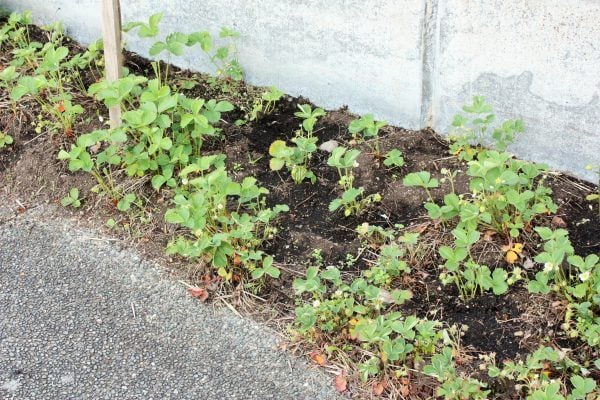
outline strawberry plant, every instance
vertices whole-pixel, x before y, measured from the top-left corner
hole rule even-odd
[[[14,12],[10,14],[7,21],[3,25],[0,30],[0,46],[8,45],[12,45],[13,47],[22,48],[28,47],[31,41],[29,27],[32,23],[31,11],[25,11],[21,13]]]
[[[179,236],[168,244],[167,250],[168,254],[177,254],[194,259],[202,259],[215,268],[220,276],[227,281],[232,281],[234,270],[241,268],[259,278],[266,274],[273,277],[277,275],[270,259],[264,257],[259,248],[276,231],[271,222],[282,212],[287,211],[287,206],[279,205],[271,209],[264,206],[264,195],[269,191],[257,186],[255,178],[247,177],[240,183],[232,181],[223,165],[223,160],[213,157],[205,162],[197,164],[191,164],[179,173],[184,187],[177,190],[173,202],[174,206],[166,212],[165,217],[167,222],[185,227],[189,233]],[[235,203],[234,211],[229,212],[228,203],[232,198]],[[192,177],[193,173],[200,176]]]
[[[387,153],[385,154],[385,158],[383,162],[384,165],[388,167],[393,167],[400,168],[405,165],[404,164],[404,159],[402,153],[399,149],[392,149]]]
[[[81,205],[81,201],[79,197],[79,189],[77,188],[71,188],[67,196],[61,199],[60,203],[64,207],[72,206],[74,208],[79,208]]]
[[[314,137],[306,138],[308,137],[299,136],[291,140],[296,146],[290,147],[282,140],[277,140],[272,143],[269,148],[269,153],[272,157],[269,164],[271,170],[276,171],[280,170],[286,166],[296,184],[301,184],[305,179],[309,179],[312,183],[316,183],[316,176],[312,171],[308,169],[308,163],[312,155],[317,149],[316,145],[318,138]]]
[[[501,367],[496,366],[493,362],[488,367],[488,376],[501,381],[512,381],[520,393],[528,399],[550,399],[573,400],[584,400],[595,398],[599,393],[594,379],[582,376],[581,373],[587,373],[586,369],[567,357],[563,353],[550,347],[540,347],[534,352],[527,356],[525,360],[513,361],[505,361]],[[567,390],[567,384],[559,379],[551,379],[548,370],[560,371],[563,376],[569,380],[571,390]]]
[[[406,175],[403,181],[404,186],[415,187],[419,187],[423,188],[426,192],[430,201],[434,204],[434,201],[430,191],[430,189],[439,187],[439,181],[436,179],[431,177],[430,173],[426,171],[419,171],[421,172],[411,173]]]
[[[307,268],[305,279],[299,278],[295,280],[293,285],[297,295],[310,294],[311,303],[299,305],[296,309],[296,323],[300,333],[310,337],[318,336],[323,333],[329,336],[348,334],[360,343],[362,348],[372,355],[357,366],[363,381],[387,369],[401,371],[408,358],[420,354],[431,354],[441,337],[436,323],[411,316],[404,317],[398,312],[388,311],[395,305],[401,305],[413,296],[408,290],[391,289],[392,281],[410,270],[401,259],[405,252],[391,244],[382,249],[382,254],[374,268],[347,284],[342,280],[340,270],[335,267],[329,267],[321,271],[315,266]],[[332,286],[331,292],[327,290],[328,284]]]
[[[9,135],[1,131],[0,132],[0,150],[9,145],[13,143],[13,138]]]
[[[329,211],[334,211],[343,207],[345,216],[355,215],[359,214],[362,210],[372,203],[381,201],[381,196],[378,194],[372,194],[364,197],[364,188],[353,188],[354,176],[351,169],[358,165],[356,160],[360,153],[360,151],[343,147],[337,147],[332,152],[327,162],[328,165],[336,168],[340,177],[338,182],[343,191],[342,196],[332,201],[329,205]]]
[[[365,140],[373,138],[375,144],[373,150],[377,159],[381,157],[379,137],[379,130],[387,125],[387,121],[375,121],[373,114],[365,114],[364,116],[350,122],[349,127],[349,131],[355,138],[360,135]]]
[[[473,96],[473,104],[463,106],[463,111],[468,114],[472,115],[471,119],[459,114],[455,115],[452,125],[455,129],[450,137],[451,144],[450,148],[450,152],[463,160],[471,161],[480,149],[485,145],[487,141],[493,141],[496,149],[500,151],[505,151],[508,145],[513,142],[516,134],[524,132],[524,124],[522,120],[508,120],[502,123],[499,127],[495,128],[490,136],[488,136],[488,130],[490,126],[496,119],[491,106],[485,102],[484,98],[480,96]],[[475,144],[476,148],[471,147]]]
[[[473,298],[478,294],[491,289],[495,295],[500,295],[504,293],[508,290],[509,284],[514,282],[518,277],[518,272],[514,273],[512,279],[509,279],[508,273],[501,268],[497,268],[492,272],[487,266],[476,263],[471,256],[471,247],[480,240],[480,233],[476,230],[467,230],[460,228],[455,228],[452,232],[455,239],[454,247],[442,246],[439,249],[439,254],[445,261],[443,266],[444,270],[440,275],[440,280],[445,284],[454,283],[459,291],[461,297],[465,300],[469,300]]]
[[[437,379],[440,385],[437,391],[437,395],[446,400],[466,400],[487,399],[491,391],[485,390],[486,384],[475,379],[462,376],[457,372],[453,354],[453,349],[450,347],[444,347],[441,353],[435,354],[431,359],[431,364],[425,366],[423,370],[424,373]]]
[[[272,85],[268,90],[262,93],[261,98],[255,101],[249,117],[249,121],[253,121],[258,118],[259,114],[266,115],[270,114],[274,109],[276,103],[280,100],[284,93]]]
[[[311,106],[307,104],[298,105],[299,111],[294,113],[294,115],[303,119],[303,121],[301,125],[301,129],[306,133],[308,138],[311,138],[314,130],[314,127],[319,117],[325,116],[326,115],[325,111],[321,108],[316,108],[313,110]]]

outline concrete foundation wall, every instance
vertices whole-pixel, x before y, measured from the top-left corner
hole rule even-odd
[[[553,167],[589,179],[594,177],[583,169],[588,162],[600,163],[600,23],[600,0],[381,0],[377,1],[343,0],[282,0],[182,1],[121,0],[123,21],[144,20],[154,12],[164,12],[161,32],[207,30],[216,34],[222,26],[232,27],[243,35],[238,42],[239,58],[248,82],[259,85],[275,85],[290,94],[306,96],[319,105],[330,108],[346,105],[355,113],[373,112],[377,117],[408,128],[432,127],[442,133],[447,131],[453,115],[476,94],[483,95],[494,107],[499,118],[524,118],[528,130],[510,149],[522,158],[548,163]],[[99,0],[0,0],[0,5],[11,10],[32,10],[38,22],[62,21],[70,34],[86,43],[100,37]],[[205,72],[213,72],[204,54],[189,52],[173,62],[177,65]],[[126,39],[128,49],[145,54],[149,44],[131,36]]]

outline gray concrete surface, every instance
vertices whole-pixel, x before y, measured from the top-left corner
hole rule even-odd
[[[330,108],[346,105],[356,113],[374,112],[377,117],[408,128],[430,127],[447,134],[452,115],[475,94],[483,95],[495,106],[499,118],[524,118],[529,131],[511,149],[518,155],[592,180],[594,176],[583,168],[588,163],[600,163],[600,27],[597,21],[600,10],[600,0],[484,0],[442,0],[366,1],[352,0],[320,1],[316,0],[190,1],[121,0],[124,21],[141,20],[158,11],[164,12],[163,33],[207,29],[216,34],[221,26],[229,26],[241,32],[239,58],[250,84],[275,85],[290,94],[306,96],[319,105]],[[61,0],[0,0],[0,5],[17,10],[32,9],[38,21],[62,20],[72,35],[86,43],[100,36],[99,0],[68,2]],[[203,54],[190,53],[174,62],[180,66],[207,72],[212,70]],[[129,36],[127,47],[144,54],[149,44]]]
[[[141,261],[137,255],[89,231],[82,231],[67,223],[40,222],[40,215],[49,214],[41,207],[32,215],[25,214],[13,220],[10,213],[0,212],[0,400],[127,399],[333,399],[337,397],[330,377],[277,349],[277,337],[270,331],[253,322],[224,311],[217,311],[187,296],[183,286],[166,278],[158,267]]]

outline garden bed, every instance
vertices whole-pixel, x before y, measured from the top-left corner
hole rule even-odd
[[[423,203],[442,205],[450,192],[460,196],[462,206],[476,204],[476,214],[484,215],[494,192],[481,204],[473,193],[473,162],[489,160],[486,149],[466,146],[460,148],[430,130],[413,131],[384,125],[371,135],[351,129],[354,120],[364,121],[346,110],[327,111],[315,118],[312,126],[303,126],[300,106],[310,105],[311,112],[318,108],[307,100],[282,95],[270,105],[262,96],[269,91],[236,81],[235,71],[219,79],[169,67],[168,93],[229,103],[210,125],[221,131],[203,136],[200,158],[225,154],[223,170],[232,184],[252,177],[269,192],[256,197],[259,211],[286,204],[289,208],[264,225],[255,221],[251,235],[265,234],[264,240],[249,239],[237,248],[240,232],[229,237],[234,247],[222,266],[216,254],[190,254],[204,233],[193,231],[172,203],[183,192],[189,209],[193,192],[187,180],[201,179],[218,164],[178,176],[187,167],[179,163],[158,189],[155,177],[162,169],[134,169],[124,155],[115,164],[96,170],[101,177],[74,169],[72,149],[82,135],[107,128],[107,110],[103,101],[83,90],[100,81],[101,62],[98,54],[82,67],[64,67],[70,77],[75,70],[81,85],[65,81],[63,89],[70,98],[52,97],[57,88],[50,87],[13,99],[14,83],[3,86],[0,107],[0,131],[11,136],[14,142],[0,149],[0,191],[19,214],[41,202],[68,204],[63,211],[119,237],[130,239],[147,257],[161,259],[190,282],[191,294],[203,300],[208,296],[292,332],[289,346],[336,372],[335,387],[359,397],[410,398],[514,398],[565,394],[576,395],[581,381],[590,389],[581,399],[599,395],[589,383],[600,379],[599,342],[600,265],[594,265],[588,278],[583,280],[566,257],[600,255],[600,217],[594,203],[584,198],[598,188],[565,175],[543,169],[524,186],[551,189],[552,206],[542,207],[515,229],[512,219],[496,230],[482,218],[473,229],[460,215],[433,218]],[[305,165],[316,177],[295,183],[287,168],[273,168],[274,142],[283,141],[289,146],[300,136],[318,138],[317,147],[324,143],[361,152],[347,169],[331,167],[332,148],[313,150]],[[478,235],[468,246],[469,260],[492,271],[504,271],[508,275],[466,296],[456,284],[439,279],[453,270],[440,248],[458,249],[456,229]],[[541,281],[545,266],[539,255],[554,242],[545,233],[567,229],[573,251],[566,251],[549,283],[558,282],[548,293],[531,289],[531,282]],[[26,26],[27,43],[51,41],[70,50],[68,56],[56,63],[57,68],[85,50],[55,30],[44,31],[19,20],[9,34]],[[340,174],[342,170],[352,175],[351,188],[364,188],[361,199],[380,194],[346,216],[343,207],[331,212],[330,203],[341,197]],[[125,140],[116,140],[118,153],[134,146],[144,128],[160,126],[176,142],[175,126],[153,122],[137,128],[128,120]],[[135,54],[126,55],[129,74],[155,79],[156,66]],[[249,203],[236,203],[239,190],[224,195],[225,212],[218,218],[232,218],[234,212],[256,212]],[[16,62],[14,50],[25,47],[13,37],[2,42],[0,73]],[[39,48],[16,69],[22,76],[37,74],[45,56]],[[581,332],[574,309],[590,298],[591,331]],[[386,333],[368,331],[382,315],[381,324],[414,321],[403,338],[397,325]],[[86,147],[94,160],[113,144],[100,137]],[[431,185],[426,190],[405,179],[424,170],[430,173]],[[582,297],[562,292],[589,279],[599,279]],[[71,104],[83,106],[68,127],[60,117]],[[176,127],[184,132],[177,108],[165,108]],[[397,148],[404,161],[389,165],[386,154]],[[137,93],[128,104],[129,111],[137,111],[142,101]],[[322,274],[316,285],[310,282],[310,267]],[[432,321],[431,336],[418,330],[425,321]],[[264,267],[262,274],[254,273],[272,257],[275,270]],[[399,351],[400,341],[410,343],[414,350]],[[184,237],[186,247],[173,245],[176,236]],[[339,308],[341,299],[353,298],[354,304]],[[521,369],[511,367],[509,361],[525,361]],[[350,284],[361,280],[368,283],[362,289]],[[252,118],[252,110],[258,103],[263,108]],[[511,167],[523,177],[526,167]],[[51,66],[45,73],[50,79],[56,77]],[[566,328],[565,314],[575,314]],[[163,254],[171,241],[171,255]],[[492,114],[485,106],[479,114]],[[465,257],[457,263],[465,269]],[[398,251],[387,259],[384,253]]]

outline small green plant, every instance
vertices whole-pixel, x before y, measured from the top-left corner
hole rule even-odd
[[[276,103],[280,100],[284,93],[275,87],[273,86],[266,91],[262,94],[260,99],[255,101],[249,117],[249,121],[253,121],[258,119],[259,115],[267,115],[273,112]]]
[[[600,164],[595,166],[591,164],[590,164],[585,167],[585,168],[590,171],[595,171],[595,172],[597,179],[596,188],[596,192],[590,194],[585,197],[589,201],[595,201],[599,204],[597,204],[598,214],[600,217]]]
[[[223,158],[213,158],[203,163],[191,164],[179,173],[183,186],[177,191],[173,201],[173,206],[165,214],[165,221],[186,227],[189,233],[180,236],[169,243],[166,251],[170,254],[178,254],[192,259],[203,260],[215,268],[219,276],[229,282],[233,279],[235,271],[249,273],[257,279],[267,275],[273,277],[279,276],[270,258],[266,257],[258,248],[267,240],[271,239],[277,231],[272,224],[279,214],[288,210],[286,205],[278,205],[272,208],[266,208],[264,196],[269,191],[256,185],[256,179],[248,176],[240,183],[233,182],[224,167]],[[228,205],[233,205],[233,211],[229,210]]]
[[[439,180],[435,178],[432,178],[430,173],[426,171],[421,171],[419,172],[411,173],[406,175],[403,181],[403,185],[411,187],[420,187],[424,189],[427,194],[429,199],[433,203],[434,201],[430,189],[439,187]]]
[[[219,38],[225,41],[225,45],[215,48],[212,36],[207,31],[200,31],[189,34],[187,44],[189,46],[199,45],[203,52],[207,54],[211,63],[213,64],[216,70],[218,78],[223,78],[227,80],[241,81],[243,78],[243,71],[237,59],[237,52],[235,40],[240,37],[239,33],[226,27],[222,27],[219,33]]]
[[[437,379],[440,384],[437,390],[437,395],[447,400],[482,400],[487,399],[491,391],[485,390],[486,384],[475,379],[461,376],[457,371],[453,355],[453,349],[450,347],[444,347],[441,353],[435,354],[431,359],[431,363],[423,368],[424,373]]]
[[[535,279],[530,281],[528,287],[530,292],[548,294],[551,290],[550,285],[552,281],[556,282],[560,286],[566,286],[568,282],[568,277],[562,267],[566,257],[574,254],[574,250],[568,238],[568,230],[560,229],[554,231],[549,228],[543,227],[534,228],[544,242],[543,251],[538,254],[534,260],[538,263],[544,266],[543,270],[536,273]]]
[[[529,292],[547,294],[553,291],[560,293],[568,300],[568,307],[565,316],[565,321],[562,327],[570,337],[575,338],[580,337],[592,346],[600,345],[600,317],[598,313],[600,309],[600,259],[596,254],[591,254],[584,257],[576,255],[568,237],[568,232],[563,229],[552,230],[545,227],[539,227],[535,229],[544,242],[542,251],[533,259],[538,263],[543,265],[543,269],[535,274],[535,278],[530,281],[528,286]]]
[[[13,138],[9,135],[1,131],[0,132],[0,150],[7,146],[12,144],[13,142]]]
[[[311,106],[307,104],[298,105],[299,111],[294,113],[294,115],[303,119],[301,126],[302,131],[306,133],[309,138],[313,136],[314,127],[319,117],[325,116],[326,115],[325,111],[321,108],[316,108],[313,110]]]
[[[452,124],[454,130],[450,136],[451,145],[449,150],[453,155],[457,155],[460,159],[468,161],[472,160],[475,156],[489,140],[493,141],[497,150],[501,151],[505,151],[508,145],[514,141],[515,135],[524,132],[524,124],[522,120],[508,120],[504,122],[498,127],[494,129],[490,137],[488,134],[488,130],[491,124],[495,121],[496,117],[493,113],[492,105],[487,104],[482,96],[474,96],[472,104],[463,106],[463,112],[473,117],[471,118],[459,114],[455,115]]]
[[[131,206],[136,203],[137,197],[134,193],[127,193],[122,196],[122,198],[118,201],[117,205],[117,209],[122,212],[125,212],[131,209]]]
[[[540,347],[524,360],[514,361],[507,361],[499,368],[492,360],[488,366],[488,373],[490,377],[497,380],[514,382],[519,393],[530,400],[586,400],[596,398],[600,394],[597,390],[597,385],[593,378],[582,376],[582,373],[587,373],[585,369],[569,358],[562,352],[549,347]],[[560,372],[561,377],[557,379],[549,375],[553,371]]]
[[[358,164],[356,160],[360,154],[360,151],[343,147],[337,147],[332,152],[327,162],[328,165],[336,168],[340,178],[338,183],[343,190],[343,193],[341,197],[333,200],[329,205],[329,210],[334,211],[343,207],[345,216],[355,215],[359,214],[362,210],[372,203],[381,201],[381,197],[378,193],[364,196],[364,187],[357,188],[353,187],[354,177],[352,170]]]
[[[363,350],[367,351],[368,357],[357,365],[361,377],[363,381],[384,371],[394,371],[400,375],[407,364],[433,353],[442,336],[438,323],[392,311],[395,306],[403,304],[412,297],[411,291],[392,288],[397,279],[411,270],[403,260],[404,250],[394,245],[385,245],[381,250],[381,254],[374,266],[348,284],[343,281],[340,270],[331,266],[322,270],[314,265],[307,269],[305,277],[294,280],[293,286],[299,298],[296,310],[296,325],[300,334],[310,338],[318,337],[324,334],[329,337],[349,336],[358,342]],[[308,301],[300,300],[300,296]]]
[[[385,158],[383,162],[383,164],[387,167],[394,168],[392,167],[400,168],[405,165],[404,164],[404,159],[402,153],[399,149],[392,149],[387,153],[385,154]]]
[[[452,232],[455,240],[454,247],[446,246],[439,247],[439,254],[445,261],[443,267],[443,271],[440,275],[440,280],[445,284],[454,283],[464,301],[472,299],[477,295],[491,289],[495,295],[501,295],[507,291],[510,283],[513,283],[520,278],[520,270],[514,270],[510,279],[507,272],[500,268],[496,268],[493,272],[485,265],[481,265],[474,261],[471,255],[471,249],[473,245],[479,241],[481,234],[476,230],[467,230],[460,228],[455,228]]]
[[[356,215],[360,214],[360,212],[373,203],[381,201],[381,195],[376,193],[365,197],[364,194],[364,187],[356,188],[352,187],[345,190],[342,194],[341,198],[334,199],[329,205],[329,211],[333,212],[343,207],[345,216]]]
[[[74,208],[79,208],[81,205],[81,201],[79,197],[79,189],[77,188],[71,188],[67,196],[61,199],[60,203],[64,207],[72,206]]]
[[[307,167],[313,153],[317,150],[316,144],[318,139],[315,137],[306,138],[308,137],[299,136],[292,139],[295,146],[289,146],[282,140],[277,140],[272,143],[269,148],[269,155],[272,157],[269,164],[271,170],[278,171],[286,166],[296,184],[301,184],[305,179],[309,179],[311,183],[315,183],[317,178],[315,174]]]
[[[375,143],[373,148],[376,159],[381,157],[379,136],[379,130],[387,125],[387,121],[375,121],[373,114],[366,114],[358,119],[351,121],[349,127],[349,132],[352,133],[355,138],[359,135],[366,140],[372,137]]]
[[[31,42],[29,27],[32,23],[31,11],[25,11],[21,13],[14,12],[10,14],[7,20],[0,29],[0,47],[9,46],[13,46],[17,48],[25,48],[29,46]]]

